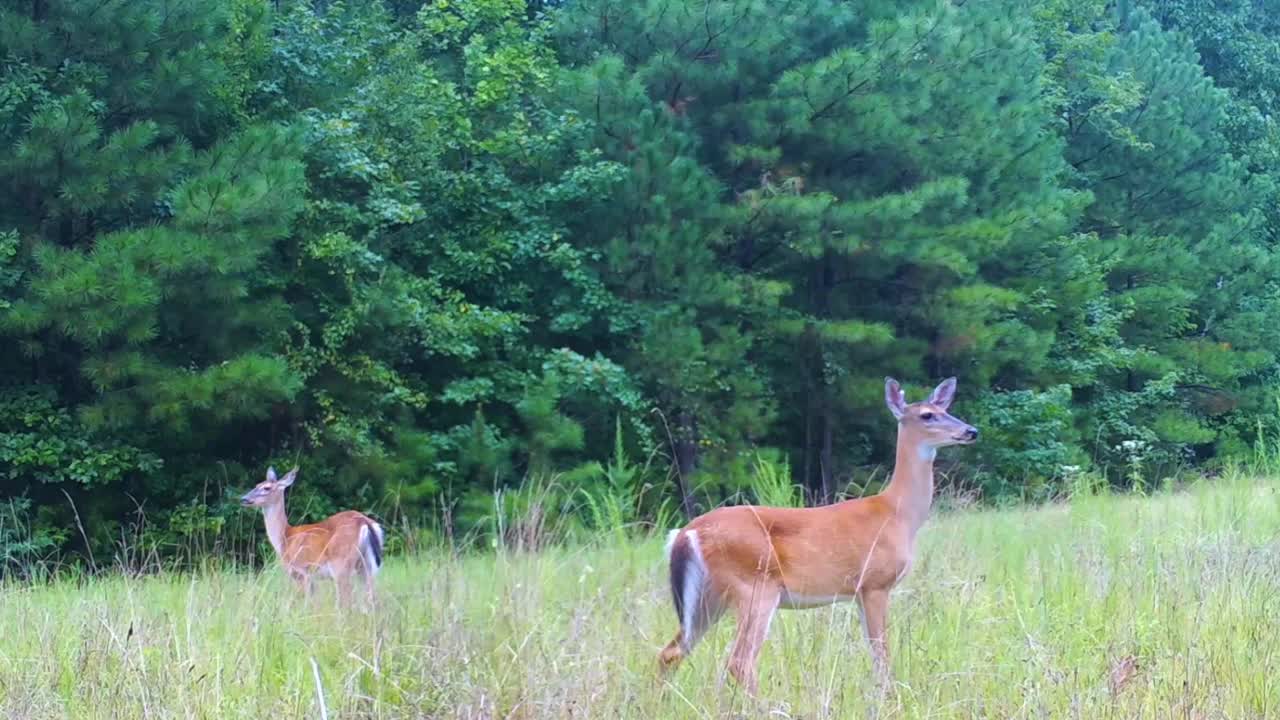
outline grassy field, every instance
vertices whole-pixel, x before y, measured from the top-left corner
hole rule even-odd
[[[761,700],[751,701],[722,679],[732,622],[723,622],[668,685],[654,681],[654,655],[674,632],[660,539],[595,547],[462,558],[390,558],[381,577],[382,605],[377,613],[339,616],[325,593],[304,604],[277,572],[102,579],[0,589],[0,718],[461,718],[845,718],[872,717],[1255,718],[1280,716],[1280,493],[1272,481],[1227,479],[1149,498],[1094,496],[1032,510],[939,513],[926,527],[914,572],[894,597],[890,631],[897,685],[885,696],[876,691],[854,606],[780,613],[761,659]]]

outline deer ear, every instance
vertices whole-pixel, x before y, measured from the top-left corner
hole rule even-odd
[[[272,482],[276,482],[277,478],[276,472],[273,467],[269,467],[266,474],[266,480]]]
[[[950,377],[945,380],[936,387],[930,397],[929,402],[934,405],[945,411],[949,408],[954,399],[956,384],[956,377]]]
[[[905,395],[898,382],[890,377],[886,377],[885,382],[885,401],[888,408],[896,419],[900,419],[905,411]]]
[[[295,467],[287,473],[285,475],[280,481],[280,485],[283,487],[290,487],[296,479],[298,468]]]

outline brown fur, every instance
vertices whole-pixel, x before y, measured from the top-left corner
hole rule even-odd
[[[356,571],[363,558],[359,545],[360,527],[370,527],[371,533],[373,521],[359,511],[350,510],[337,513],[317,523],[286,527],[282,562],[294,572],[316,572],[326,563],[334,567],[334,572],[349,575]]]
[[[691,563],[689,538],[694,536],[707,574],[701,595],[709,625],[723,610],[731,610],[737,618],[737,633],[729,661],[729,673],[754,695],[757,687],[756,661],[775,611],[780,607],[816,607],[855,598],[862,606],[866,631],[879,677],[889,679],[886,627],[889,593],[911,567],[916,534],[927,516],[933,495],[933,453],[937,447],[972,442],[977,431],[947,413],[954,390],[954,378],[939,386],[928,401],[906,406],[896,381],[886,380],[886,401],[899,421],[898,448],[893,479],[881,494],[822,507],[798,509],[751,506],[722,507],[695,518],[674,538],[671,562]],[[682,628],[660,654],[660,667],[667,671],[677,666],[702,633],[699,627],[686,639],[689,628],[683,626],[681,587],[673,564],[672,581]]]
[[[321,573],[331,575],[337,587],[340,603],[345,606],[350,604],[351,577],[358,574],[364,581],[368,602],[372,605],[374,601],[373,578],[381,562],[381,539],[379,525],[363,513],[351,510],[339,512],[317,523],[294,526],[289,525],[285,508],[285,490],[292,485],[297,472],[296,468],[278,480],[273,469],[268,470],[267,479],[241,498],[243,504],[262,508],[268,536],[287,573],[308,596],[311,592],[313,576]],[[366,528],[367,546],[361,544],[361,531]],[[371,563],[366,555],[366,549],[374,555]]]

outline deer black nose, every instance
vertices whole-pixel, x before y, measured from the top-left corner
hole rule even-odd
[[[965,434],[966,439],[971,440],[977,440],[979,433],[976,428],[969,428]]]

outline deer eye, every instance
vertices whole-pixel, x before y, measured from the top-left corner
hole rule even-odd
[[[933,420],[935,416],[933,412],[923,412],[920,416],[923,421],[929,422]]]

